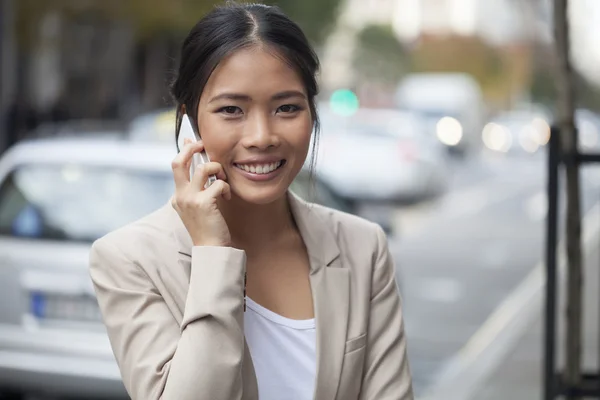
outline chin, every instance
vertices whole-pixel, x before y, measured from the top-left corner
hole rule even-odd
[[[257,205],[266,205],[275,202],[285,196],[287,192],[288,186],[278,184],[278,185],[259,187],[247,187],[251,185],[243,185],[243,187],[233,188],[232,186],[232,191],[235,196],[244,202]]]

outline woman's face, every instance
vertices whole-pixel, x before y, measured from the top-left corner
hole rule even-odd
[[[258,47],[254,47],[237,51],[223,60],[211,75],[202,93],[198,108],[198,128],[210,159],[222,164],[233,194],[243,200],[255,204],[268,204],[278,199],[285,193],[304,163],[307,155],[313,126],[306,90],[300,77],[289,65],[271,51]]]

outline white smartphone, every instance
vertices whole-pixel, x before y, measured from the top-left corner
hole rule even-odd
[[[178,146],[180,150],[184,147],[185,139],[189,139],[193,142],[197,142],[197,138],[187,114],[183,114],[178,139]],[[192,163],[190,167],[190,179],[192,179],[194,173],[197,165],[207,163],[210,161],[207,154],[204,150],[199,153],[194,153],[192,157]],[[216,181],[217,179],[215,175],[210,175],[206,183],[205,188],[209,187],[212,183]]]

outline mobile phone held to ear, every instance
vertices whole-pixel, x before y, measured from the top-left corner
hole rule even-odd
[[[191,123],[187,114],[183,114],[182,121],[180,128],[178,139],[178,146],[180,150],[184,147],[185,143],[185,139],[189,139],[192,142],[197,142],[197,138],[192,127]],[[203,151],[198,153],[194,153],[192,157],[192,163],[190,167],[190,179],[192,178],[196,168],[200,164],[204,164],[210,161],[207,154],[204,149]],[[217,180],[216,175],[210,175],[204,187],[207,188],[213,183]]]

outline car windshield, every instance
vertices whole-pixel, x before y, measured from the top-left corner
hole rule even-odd
[[[120,168],[105,168],[76,165],[23,165],[11,171],[0,186],[0,235],[13,237],[35,239],[91,242],[111,231],[137,219],[164,205],[173,192],[174,186],[171,175],[167,172],[161,172]]]

